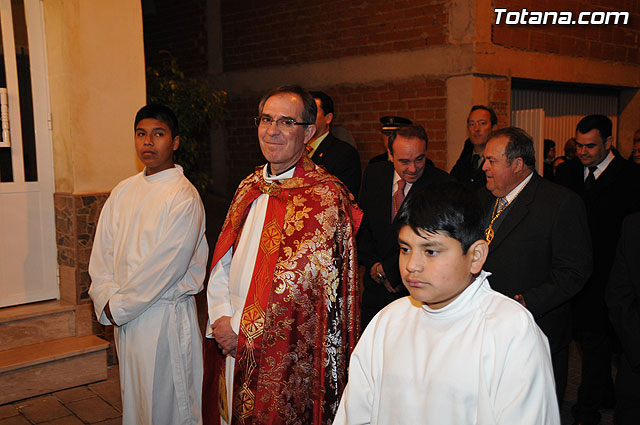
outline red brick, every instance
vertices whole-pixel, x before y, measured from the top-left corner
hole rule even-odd
[[[260,7],[252,1],[238,0],[235,8],[221,7],[223,27],[223,55],[225,70],[243,69],[280,64],[282,60],[267,53],[267,46],[290,46],[293,50],[304,45],[304,53],[286,55],[283,63],[296,63],[329,58],[423,48],[425,44],[424,34],[434,34],[428,40],[428,44],[441,44],[446,42],[448,10],[444,8],[445,0],[427,0],[396,2],[376,0],[366,3],[341,2],[339,7],[335,1],[320,0],[311,4],[295,3],[295,8],[277,7]],[[333,10],[341,10],[340,14],[334,15]],[[309,44],[310,38],[318,42]]]
[[[543,51],[573,56],[585,56],[597,59],[609,59],[622,60],[622,50],[614,47],[610,48],[606,43],[625,48],[624,61],[632,63],[637,63],[635,50],[631,55],[627,48],[636,48],[640,34],[640,16],[637,10],[637,1],[621,3],[617,0],[597,0],[587,1],[565,0],[520,0],[502,1],[494,1],[493,7],[504,7],[510,10],[517,10],[525,7],[529,10],[571,10],[576,18],[579,11],[592,10],[604,11],[611,10],[629,10],[631,14],[629,25],[573,25],[569,26],[559,25],[547,25],[541,28],[545,36],[545,44],[541,50],[540,35],[535,34],[534,27],[494,25],[492,29],[493,33],[492,40],[495,44],[538,51]],[[528,39],[528,46],[522,42]],[[561,37],[559,39],[550,36]]]
[[[636,63],[640,63],[640,49],[636,48],[627,48],[627,62]]]

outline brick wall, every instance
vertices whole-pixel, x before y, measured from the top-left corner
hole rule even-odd
[[[229,173],[229,183],[227,193],[233,194],[241,180],[253,171],[256,166],[266,162],[260,150],[257,135],[257,129],[254,124],[253,119],[257,114],[257,105],[260,97],[259,95],[247,96],[239,96],[230,94],[229,98],[228,109],[230,118],[225,121],[225,127],[227,131],[227,145]]]
[[[222,1],[221,11],[223,27],[223,54],[225,71],[305,62],[322,59],[419,49],[427,46],[444,44],[446,40],[448,13],[445,0],[388,1],[384,0],[355,1],[351,0],[320,0],[313,2],[303,2],[292,0],[273,2],[265,2],[253,0]]]
[[[405,117],[425,127],[429,138],[428,155],[438,167],[446,168],[446,90],[445,81],[421,78],[416,80],[388,83],[376,86],[329,88],[325,90],[334,100],[336,113],[336,124],[344,127],[351,132],[356,142],[364,166],[371,157],[383,152],[383,144],[380,131],[381,125],[379,119],[386,115],[397,115]]]
[[[168,51],[176,58],[181,68],[186,74],[195,75],[206,75],[208,65],[206,15],[206,0],[142,0],[143,14],[144,40],[146,65],[158,67],[164,55],[160,53],[164,50]]]
[[[498,25],[492,24],[492,39],[495,44],[529,50],[572,56],[615,61],[636,64],[640,63],[640,3],[636,1],[604,0],[580,1],[561,0],[542,2],[531,0],[494,0],[493,8],[505,8],[510,11],[521,11],[524,7],[529,11],[571,11],[576,19],[580,11],[630,11],[630,16],[628,25],[616,24],[600,25],[506,25],[502,22]]]
[[[497,128],[502,128],[507,127],[510,123],[510,98],[511,82],[509,77],[493,77],[489,80],[488,87],[488,94],[489,102],[488,106],[492,108],[498,117],[498,123]]]
[[[323,90],[333,98],[335,106],[335,124],[346,128],[354,137],[364,167],[370,158],[383,151],[379,118],[385,115],[400,115],[410,119],[426,128],[429,139],[428,155],[439,168],[446,168],[446,92],[445,81],[422,78],[414,80],[382,84],[374,86],[313,88]],[[231,97],[230,104],[230,118],[226,123],[228,138],[230,177],[229,190],[232,194],[239,182],[257,166],[266,162],[260,151],[257,137],[257,131],[251,119],[257,114],[257,105],[259,96]]]

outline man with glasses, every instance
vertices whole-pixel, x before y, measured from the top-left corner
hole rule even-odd
[[[305,154],[305,145],[314,134],[317,106],[312,96],[299,86],[282,86],[272,90],[261,99],[256,123],[261,150],[268,163],[243,180],[236,193],[215,249],[208,289],[208,324],[206,333],[203,411],[205,423],[241,423],[252,418],[261,423],[286,423],[325,424],[332,422],[347,376],[347,363],[359,333],[357,269],[354,237],[363,215],[350,197],[348,190],[342,182],[311,161]]]

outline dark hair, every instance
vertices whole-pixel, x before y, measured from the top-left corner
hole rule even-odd
[[[503,136],[507,137],[509,141],[505,148],[505,155],[509,164],[518,158],[522,158],[525,165],[530,169],[535,169],[535,153],[533,145],[533,140],[530,135],[523,130],[517,127],[507,127],[502,129],[494,131],[488,135],[488,141],[495,138]]]
[[[393,144],[398,135],[407,138],[416,138],[425,141],[425,152],[428,146],[428,139],[427,134],[425,130],[422,126],[418,125],[412,125],[408,126],[400,127],[389,135],[388,140],[388,148],[393,155]]]
[[[135,116],[134,125],[134,132],[137,127],[138,123],[143,120],[149,118],[158,120],[166,124],[170,131],[172,139],[179,136],[179,126],[177,118],[174,112],[167,106],[159,104],[148,104],[140,109]]]
[[[303,105],[302,120],[307,123],[314,124],[316,120],[317,110],[317,106],[315,100],[307,90],[297,85],[283,85],[270,90],[270,91],[263,95],[259,102],[258,109],[258,114],[261,115],[266,101],[271,97],[278,94],[289,93],[297,95],[301,98]]]
[[[310,91],[311,96],[315,99],[320,100],[320,105],[324,115],[326,115],[330,113],[334,114],[334,105],[333,101],[331,97],[325,93],[321,91]]]
[[[472,112],[476,110],[483,110],[487,111],[490,115],[490,121],[492,126],[496,126],[498,121],[497,116],[493,109],[489,107],[482,105],[473,105],[471,109],[468,116],[467,121],[467,123]]]
[[[565,142],[564,150],[565,156],[575,156],[576,152],[577,152],[576,143],[576,139],[572,137]]]
[[[544,139],[544,148],[543,152],[545,160],[548,154],[551,149],[552,148],[556,146],[556,144],[553,140],[549,139]]]
[[[601,138],[603,142],[612,135],[612,124],[611,120],[607,117],[603,115],[593,114],[595,115],[588,115],[581,119],[576,128],[577,131],[583,134],[587,133],[594,129],[597,129]]]
[[[484,239],[483,213],[480,201],[475,193],[458,182],[447,182],[426,186],[418,186],[412,189],[400,208],[394,221],[394,227],[398,233],[402,226],[409,225],[417,235],[420,229],[428,233],[442,233],[461,242],[463,254],[466,254],[470,246],[478,240]]]
[[[552,164],[554,167],[558,165],[567,161],[566,157],[564,156],[558,156],[553,160]]]

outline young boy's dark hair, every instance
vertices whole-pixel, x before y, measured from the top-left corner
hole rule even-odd
[[[484,239],[483,211],[477,195],[458,182],[448,182],[439,184],[414,188],[401,206],[393,223],[398,232],[403,225],[409,225],[417,235],[420,230],[430,233],[443,233],[461,243],[464,255],[471,245],[478,240]]]
[[[159,104],[148,104],[140,109],[135,116],[134,125],[134,131],[140,121],[149,118],[158,120],[166,124],[171,132],[171,137],[174,138],[179,135],[179,126],[177,118],[174,112],[169,107]]]

